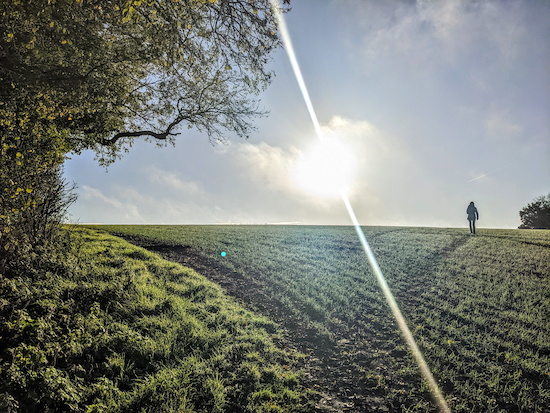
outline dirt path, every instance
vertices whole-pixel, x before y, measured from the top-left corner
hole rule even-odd
[[[282,306],[265,291],[262,285],[203,255],[200,250],[189,246],[180,246],[168,245],[163,242],[125,234],[112,234],[120,237],[133,244],[158,254],[163,258],[191,268],[222,287],[225,293],[235,298],[249,309],[260,313],[279,323],[284,334],[284,340],[276,344],[284,348],[292,349],[308,355],[303,366],[307,386],[319,392],[320,396],[316,404],[317,412],[390,412],[382,394],[378,394],[375,390],[368,391],[357,375],[345,367],[345,362],[342,358],[341,352],[349,340],[342,338],[336,343],[321,339],[316,333],[294,314],[285,312]],[[370,339],[381,340],[379,335]]]
[[[285,308],[274,298],[264,286],[255,280],[262,278],[261,274],[251,274],[247,277],[204,255],[201,250],[190,246],[174,246],[155,240],[124,234],[114,234],[134,244],[156,253],[165,259],[179,263],[194,270],[222,287],[226,293],[239,301],[247,308],[265,315],[280,325],[285,338],[276,344],[283,348],[292,349],[308,355],[302,367],[305,373],[305,385],[319,392],[319,398],[316,402],[317,412],[401,412],[401,406],[395,406],[384,391],[373,378],[365,378],[360,366],[379,370],[386,380],[392,380],[391,372],[385,372],[385,363],[388,356],[398,360],[406,356],[406,352],[395,349],[395,344],[387,344],[396,339],[396,329],[379,324],[368,330],[363,324],[348,320],[346,331],[336,324],[328,324],[327,327],[336,338],[332,340],[322,337],[295,313],[285,312]],[[419,377],[412,377],[408,380],[396,382],[392,385],[407,392],[419,385]],[[452,244],[448,251],[442,251],[444,256],[466,240],[460,240]],[[368,347],[361,347],[356,343],[369,343]]]

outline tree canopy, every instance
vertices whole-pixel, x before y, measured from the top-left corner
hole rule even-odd
[[[173,142],[178,126],[183,124],[205,132],[212,141],[223,140],[228,132],[246,138],[252,130],[251,119],[263,114],[255,100],[250,98],[271,83],[272,73],[266,69],[272,51],[281,45],[277,32],[276,21],[269,0],[164,0],[138,1],[32,0],[26,1],[2,1],[0,12],[0,112],[2,132],[22,122],[30,125],[43,124],[52,132],[64,132],[62,152],[94,149],[100,156],[100,163],[110,163],[126,150],[134,139],[141,137],[153,138],[160,142]]]
[[[549,194],[537,197],[534,201],[523,208],[519,213],[522,223],[519,228],[522,229],[550,229],[550,192]]]
[[[264,115],[254,97],[270,83],[273,75],[266,67],[275,48],[281,46],[276,19],[269,0],[1,0],[0,5],[0,183],[0,248],[8,252],[22,237],[21,231],[32,216],[40,223],[40,207],[58,200],[62,211],[72,198],[66,194],[59,169],[69,153],[78,154],[87,149],[95,151],[101,164],[108,165],[129,150],[134,139],[145,138],[162,145],[174,142],[179,128],[186,126],[204,132],[212,142],[224,140],[229,134],[247,138],[253,129],[252,119]],[[33,230],[31,238],[44,232]]]

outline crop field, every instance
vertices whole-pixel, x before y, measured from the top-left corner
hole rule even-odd
[[[190,267],[218,284],[248,307],[277,323],[282,334],[279,345],[306,355],[302,367],[305,385],[323,395],[316,405],[319,410],[370,412],[436,412],[428,386],[421,378],[418,368],[399,331],[352,227],[278,226],[95,226]],[[462,229],[365,227],[365,234],[409,327],[453,412],[550,412],[550,231],[482,230],[474,237]]]

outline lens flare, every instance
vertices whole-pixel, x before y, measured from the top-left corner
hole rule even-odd
[[[451,411],[446,402],[444,397],[412,335],[387,283],[378,264],[355,215],[344,188],[340,188],[341,197],[345,204],[358,236],[373,271],[383,292],[401,331],[410,349],[414,356],[424,378],[429,385],[436,403],[441,411],[446,413],[450,413]],[[311,118],[318,136],[322,143],[326,138],[323,135],[298,64],[298,62],[292,46],[292,42],[285,23],[278,0],[270,0],[273,11],[276,16],[285,47]]]

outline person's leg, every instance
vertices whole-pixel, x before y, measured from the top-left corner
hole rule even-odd
[[[473,233],[474,234],[476,233],[475,226],[475,220],[473,220],[471,221],[472,225]]]
[[[467,220],[469,221],[469,225],[470,233],[472,233],[472,221],[471,220]]]

